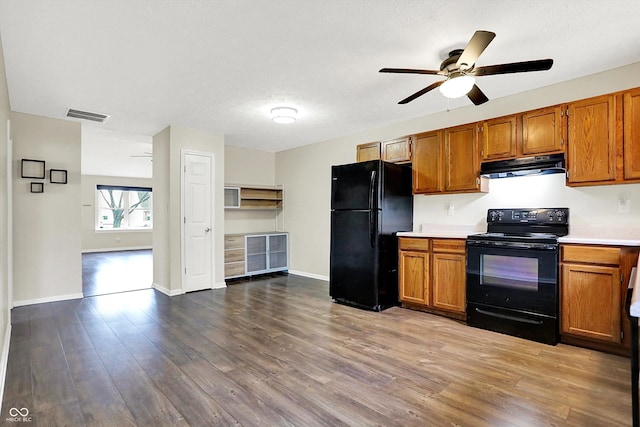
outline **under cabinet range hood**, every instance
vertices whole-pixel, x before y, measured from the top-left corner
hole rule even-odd
[[[488,162],[481,163],[481,176],[488,178],[500,178],[558,173],[565,173],[565,157],[563,153],[558,154],[544,155],[513,159]]]

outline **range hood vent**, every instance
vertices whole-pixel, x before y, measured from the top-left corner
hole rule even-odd
[[[103,114],[84,111],[73,109],[69,109],[67,112],[66,117],[93,121],[95,122],[104,123],[110,116]]]
[[[481,163],[481,176],[489,178],[501,178],[521,176],[550,174],[557,173],[566,173],[564,153],[555,154],[497,161]]]

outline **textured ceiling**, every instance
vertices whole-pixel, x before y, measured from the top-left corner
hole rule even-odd
[[[63,119],[68,107],[111,115],[110,120],[85,134],[107,135],[112,130],[121,141],[127,133],[137,142],[171,125],[197,128],[225,134],[226,144],[275,152],[445,110],[448,103],[437,90],[403,106],[396,102],[437,80],[439,76],[379,74],[381,67],[424,68],[437,69],[449,50],[464,47],[476,29],[493,31],[498,35],[478,60],[479,66],[553,57],[553,68],[546,72],[479,77],[478,84],[490,100],[640,61],[640,0],[539,0],[535,1],[475,0],[121,0],[0,0],[0,24],[11,107],[15,111]],[[281,104],[299,109],[299,120],[293,125],[277,125],[268,118],[270,109]],[[467,98],[450,101],[450,109],[471,104]]]

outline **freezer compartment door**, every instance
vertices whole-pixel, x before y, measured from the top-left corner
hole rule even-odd
[[[377,232],[371,230],[371,224],[376,222],[376,218],[372,219],[369,211],[333,211],[331,215],[330,272],[330,296],[335,299],[367,307],[374,309],[378,304],[378,263]]]
[[[381,160],[370,161],[346,165],[332,166],[332,171],[331,192],[332,196],[331,205],[331,210],[369,210],[378,208],[380,171],[381,165]]]

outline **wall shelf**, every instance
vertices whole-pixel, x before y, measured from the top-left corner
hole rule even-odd
[[[224,188],[225,209],[267,210],[281,210],[283,207],[283,186],[270,187],[260,186],[251,186],[241,185],[235,186],[229,185]]]

